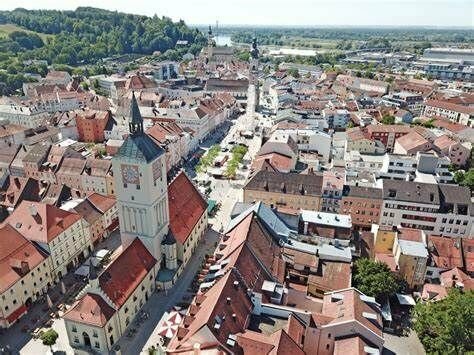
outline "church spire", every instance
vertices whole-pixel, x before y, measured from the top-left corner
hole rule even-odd
[[[251,58],[256,59],[258,59],[259,55],[259,51],[257,42],[257,38],[255,37],[254,36],[252,43],[252,49],[250,51]]]
[[[143,119],[139,110],[138,104],[134,92],[132,92],[132,97],[130,107],[130,117],[129,130],[131,134],[138,134],[143,133]]]
[[[210,24],[209,26],[208,31],[208,47],[214,47],[215,43],[214,42],[212,29]]]

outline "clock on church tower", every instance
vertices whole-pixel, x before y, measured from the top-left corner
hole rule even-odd
[[[160,262],[162,254],[161,249],[161,241],[168,231],[169,214],[164,150],[155,143],[143,130],[143,121],[134,95],[133,94],[130,110],[131,119],[129,125],[130,134],[126,139],[112,160],[122,243],[126,247],[136,238],[140,239],[154,257]]]

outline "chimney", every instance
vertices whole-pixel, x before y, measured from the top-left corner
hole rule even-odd
[[[231,298],[229,297],[226,298],[226,302],[229,306],[231,303]]]
[[[234,313],[233,312],[232,317],[233,321],[236,322],[237,318],[236,314]]]
[[[38,212],[35,205],[31,204],[28,208],[31,216],[34,217],[38,214]]]
[[[21,268],[20,266],[21,271],[21,275],[26,275],[30,270],[28,262],[24,261],[21,261]]]
[[[238,281],[234,281],[234,283],[233,284],[235,289],[238,290],[239,284],[239,282]]]
[[[200,343],[195,343],[193,346],[193,355],[199,355],[201,353],[200,350],[201,346]]]

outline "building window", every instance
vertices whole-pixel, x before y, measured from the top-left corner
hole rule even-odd
[[[93,337],[98,337],[98,334],[96,330],[93,330]]]
[[[77,332],[77,327],[76,326],[72,326],[72,332]]]
[[[96,347],[94,348],[100,348],[100,343],[99,342],[95,342],[94,346]]]
[[[76,335],[74,338],[74,343],[79,343],[79,339]]]

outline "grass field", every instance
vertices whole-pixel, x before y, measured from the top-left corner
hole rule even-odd
[[[55,35],[40,33],[28,30],[13,24],[0,24],[0,38],[2,37],[6,37],[12,32],[17,31],[21,31],[31,33],[37,33],[41,38],[45,42],[48,37],[52,37]]]

